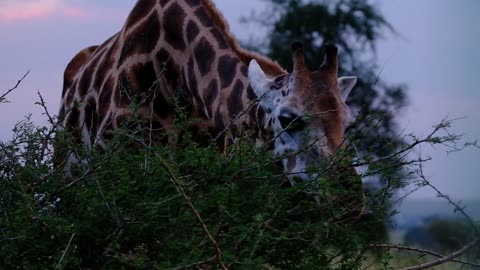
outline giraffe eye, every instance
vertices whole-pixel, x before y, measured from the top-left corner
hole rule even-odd
[[[296,115],[292,115],[288,114],[290,115],[283,115],[279,116],[278,120],[279,120],[281,125],[284,130],[291,132],[293,132],[301,130],[305,127],[306,123],[304,121],[300,116]]]

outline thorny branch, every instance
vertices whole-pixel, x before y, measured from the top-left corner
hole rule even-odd
[[[8,89],[5,93],[0,96],[0,103],[2,103],[7,102],[6,97],[9,94],[13,91],[18,88],[18,87],[22,82],[28,75],[30,71],[29,69],[17,82],[12,88]]]
[[[46,115],[51,126],[46,134],[44,134],[42,145],[39,156],[37,160],[38,164],[40,161],[44,159],[47,150],[49,146],[50,141],[52,140],[55,133],[60,122],[59,120],[55,121],[55,119],[48,110],[45,102],[42,95],[41,94],[39,90],[37,93],[39,97],[40,101],[36,103],[41,106],[44,110],[44,114]]]
[[[377,162],[384,160],[390,159],[394,157],[399,156],[403,154],[407,154],[416,147],[421,144],[427,143],[436,144],[443,144],[450,141],[458,139],[458,137],[450,135],[450,136],[443,138],[438,138],[434,136],[441,130],[446,128],[450,126],[451,122],[450,120],[443,119],[439,124],[435,126],[432,132],[422,139],[414,138],[414,141],[406,147],[389,155],[382,157],[372,161],[364,157],[360,158],[367,161],[354,163],[353,166],[360,166],[369,165],[370,163]]]
[[[419,164],[419,169],[418,174],[421,179],[424,186],[428,186],[437,192],[438,197],[444,198],[446,200],[453,206],[454,206],[454,210],[455,212],[459,212],[468,220],[470,225],[474,230],[479,238],[480,236],[480,230],[478,227],[469,215],[465,212],[464,207],[462,207],[457,203],[452,200],[449,196],[441,192],[438,188],[431,184],[425,176],[423,172],[423,164]]]
[[[460,249],[446,256],[441,255],[435,252],[427,250],[397,245],[377,244],[369,245],[369,247],[373,247],[394,248],[404,250],[416,251],[438,257],[439,259],[413,266],[400,269],[403,270],[417,270],[426,269],[449,262],[454,262],[468,265],[478,267],[480,268],[480,265],[455,259],[464,254],[472,248],[478,246],[480,243],[480,230],[472,219],[459,204],[455,202],[447,195],[442,192],[429,181],[424,174],[423,169],[423,163],[420,161],[417,173],[423,186],[428,186],[437,192],[437,196],[446,199],[454,208],[454,212],[460,212],[468,221],[475,232],[475,236],[474,239]],[[443,123],[448,125],[449,122],[442,121],[440,125],[436,126],[435,130],[431,133],[430,138],[440,129],[446,127]]]
[[[207,264],[210,264],[214,262],[217,258],[215,256],[210,258],[209,258],[205,260],[196,262],[188,265],[186,265],[179,267],[175,268],[171,268],[171,270],[179,270],[196,269],[203,269],[199,267],[201,267]]]
[[[224,270],[228,269],[224,263],[222,259],[222,252],[217,241],[213,237],[203,219],[193,204],[189,196],[185,192],[183,188],[180,184],[178,180],[171,167],[164,160],[160,158],[160,161],[167,170],[170,176],[170,180],[171,180],[190,208],[198,220],[201,224],[202,228],[215,249],[217,262],[221,267]]]
[[[440,258],[440,259],[421,264],[414,266],[401,269],[399,270],[418,270],[431,268],[431,267],[446,263],[447,262],[451,262],[456,258],[462,255],[472,248],[476,246],[480,243],[480,238],[477,237],[477,238],[472,241],[459,250],[450,254],[450,255]]]
[[[447,256],[445,256],[433,251],[419,248],[416,248],[408,246],[391,244],[371,244],[367,247],[370,248],[383,248],[394,249],[410,251],[426,254],[437,257],[441,258],[445,258]],[[480,264],[477,264],[460,260],[454,259],[449,260],[453,262],[471,266],[475,267],[480,268]]]

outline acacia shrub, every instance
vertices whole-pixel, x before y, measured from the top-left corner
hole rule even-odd
[[[171,268],[217,267],[219,253],[224,264],[236,269],[277,268],[312,269],[359,269],[366,256],[361,252],[370,242],[384,235],[371,230],[386,222],[391,214],[388,210],[388,199],[381,200],[377,198],[391,196],[396,186],[372,195],[377,203],[370,205],[371,215],[361,220],[353,221],[342,215],[347,209],[336,201],[339,194],[346,194],[330,177],[329,165],[313,168],[323,173],[309,183],[292,186],[287,183],[281,169],[276,166],[279,157],[273,157],[268,149],[256,148],[249,133],[238,138],[220,153],[216,142],[206,145],[197,143],[186,128],[189,121],[185,115],[176,122],[178,138],[175,144],[148,144],[148,129],[132,130],[127,128],[116,130],[104,149],[90,148],[75,144],[70,133],[57,131],[55,145],[69,148],[82,161],[75,167],[73,179],[65,179],[63,171],[54,164],[48,128],[34,126],[29,119],[21,122],[14,130],[16,140],[3,143],[0,158],[0,260],[5,268],[18,269],[59,268],[68,269],[91,268],[97,269],[148,268],[164,269]],[[389,158],[386,164],[372,166],[373,173],[398,175],[394,168],[400,169],[404,163],[392,164]],[[352,155],[352,148],[338,153],[343,157]],[[210,233],[217,246],[207,237],[206,230]],[[341,167],[342,160],[355,159],[351,157],[336,160]],[[357,134],[351,138],[353,142],[361,137]],[[181,196],[180,187],[187,196]]]

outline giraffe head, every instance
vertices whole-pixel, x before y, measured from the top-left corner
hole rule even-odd
[[[275,78],[268,77],[254,59],[249,63],[248,76],[252,87],[256,95],[260,100],[260,105],[266,113],[266,129],[272,129],[274,136],[274,154],[281,156],[284,169],[290,181],[294,182],[297,180],[306,181],[315,177],[316,175],[311,168],[329,160],[338,150],[344,148],[344,141],[345,129],[354,121],[349,107],[344,103],[356,82],[356,77],[344,77],[338,78],[338,50],[336,46],[326,45],[324,62],[318,70],[310,71],[305,65],[302,43],[294,43],[292,47],[293,67],[292,73],[281,75]],[[348,170],[356,176],[356,171],[352,168]]]

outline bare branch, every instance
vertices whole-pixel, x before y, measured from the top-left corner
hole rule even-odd
[[[401,269],[399,270],[416,270],[427,269],[444,263],[453,261],[456,258],[464,254],[473,247],[477,246],[480,242],[480,238],[476,238],[468,244],[462,248],[455,252],[454,252],[447,256],[441,258],[437,260],[432,261],[418,265]]]
[[[189,196],[185,192],[183,188],[180,184],[170,165],[165,162],[161,157],[160,161],[165,168],[167,169],[170,176],[170,179],[173,183],[188,205],[198,220],[201,224],[202,228],[215,249],[217,262],[221,267],[224,270],[228,269],[226,265],[223,263],[222,256],[222,252],[217,242],[213,237],[203,219],[193,204]]]
[[[68,250],[75,235],[75,231],[71,236],[67,245],[67,246],[64,251],[60,259],[55,268],[56,269],[62,269],[61,264],[65,257]]]
[[[429,255],[441,258],[446,258],[446,256],[440,254],[430,250],[423,249],[400,245],[390,244],[371,244],[366,248],[383,248],[394,249],[412,251]],[[471,266],[475,267],[480,268],[480,264],[477,264],[460,260],[455,259],[451,259],[450,262],[453,262]]]
[[[254,101],[250,103],[249,106],[238,114],[236,116],[234,119],[230,120],[230,123],[220,132],[213,138],[213,141],[216,141],[230,129],[233,124],[234,124],[242,117],[252,109],[255,105],[259,104],[259,101]]]
[[[200,267],[207,265],[205,264],[212,264],[216,259],[216,257],[215,256],[205,260],[197,262],[188,265],[180,266],[182,267],[171,268],[171,270],[178,270],[195,269],[204,269]]]
[[[437,192],[438,197],[439,197],[443,198],[449,202],[449,204],[453,205],[455,209],[453,210],[456,212],[460,212],[468,221],[471,227],[473,228],[477,235],[477,238],[480,238],[480,231],[478,227],[469,215],[465,212],[464,207],[462,207],[457,203],[456,203],[447,195],[443,193],[437,188],[428,181],[423,172],[423,164],[420,163],[419,168],[418,174],[421,179],[422,183],[424,186],[428,186],[430,187]]]
[[[56,124],[54,118],[50,113],[47,108],[46,103],[44,100],[43,96],[41,94],[39,89],[37,92],[38,97],[40,98],[40,102],[37,102],[37,104],[41,106],[43,108],[44,112],[44,113],[47,117],[49,122],[52,126],[55,126]]]
[[[18,88],[18,87],[27,76],[29,74],[30,70],[28,70],[23,76],[22,78],[18,80],[16,84],[11,88],[6,91],[5,93],[0,96],[0,103],[8,102],[6,100],[6,96],[16,89]]]
[[[452,261],[456,258],[464,254],[473,247],[477,246],[480,242],[480,231],[478,227],[475,223],[471,218],[459,204],[450,199],[450,197],[443,193],[437,188],[428,181],[423,172],[423,164],[420,162],[419,167],[418,176],[420,177],[424,186],[428,186],[435,190],[438,196],[447,200],[450,204],[454,206],[456,212],[460,212],[469,222],[476,234],[476,237],[469,243],[460,249],[442,258],[425,263],[401,269],[402,270],[416,270],[425,269],[448,262]]]

